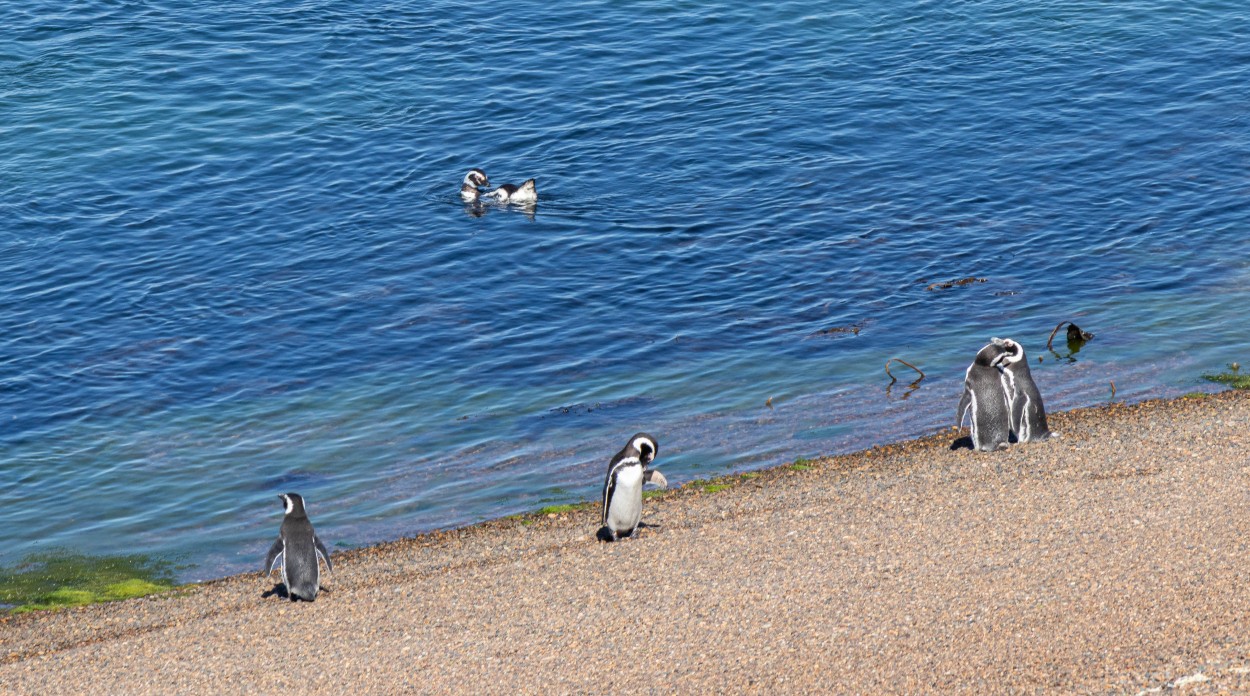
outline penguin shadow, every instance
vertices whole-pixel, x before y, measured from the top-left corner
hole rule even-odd
[[[271,589],[263,592],[261,596],[263,600],[275,596],[285,599],[292,599],[284,583],[277,583]]]
[[[659,529],[662,525],[640,522],[635,530],[628,536],[618,536],[616,541],[620,542],[638,538],[640,533],[643,528],[654,528]],[[598,541],[611,543],[613,541],[610,531],[606,525],[600,528],[596,533],[596,537]]]
[[[311,602],[316,600],[308,600],[297,595],[291,595],[284,583],[277,583],[269,590],[262,592],[261,599],[267,599],[275,596],[292,601],[300,601]],[[323,586],[319,589],[318,594],[329,594],[331,589]]]
[[[955,439],[950,446],[950,450],[954,451],[962,449],[975,450],[971,436],[962,436]]]
[[[949,450],[954,451],[964,449],[975,451],[975,448],[971,436],[969,435],[956,438],[951,444]],[[1019,441],[1013,432],[1009,436],[1006,444],[1019,444]],[[1006,445],[1000,444],[997,451],[1001,451],[1007,449]]]

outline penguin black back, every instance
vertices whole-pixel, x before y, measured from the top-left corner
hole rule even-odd
[[[268,574],[281,560],[283,581],[290,599],[302,599],[313,602],[320,590],[320,560],[325,561],[328,570],[333,570],[330,554],[316,533],[308,517],[302,495],[295,493],[279,494],[284,503],[285,513],[278,538],[270,548],[265,565],[265,570]]]
[[[1001,345],[991,342],[979,350],[973,362],[967,369],[963,392],[957,410],[957,428],[966,417],[970,419],[973,450],[992,451],[1006,448],[1010,439],[1011,427],[1009,398],[1002,371],[998,364],[1006,350]]]
[[[1006,381],[1004,385],[1009,403],[1011,428],[1018,442],[1031,442],[1047,439],[1053,435],[1048,427],[1043,400],[1040,391],[1032,377],[1025,351],[1021,344],[1011,339],[993,338],[992,342],[1004,350],[993,361],[1003,372]]]

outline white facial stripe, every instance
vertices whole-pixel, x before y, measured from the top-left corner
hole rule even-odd
[[[631,443],[634,448],[641,453],[643,450],[644,446],[650,448],[653,456],[656,450],[656,445],[650,438],[644,437],[637,438]]]
[[[281,498],[283,499],[285,506],[285,514],[290,514],[292,511],[294,506],[293,502],[289,496],[285,494],[281,494]]]

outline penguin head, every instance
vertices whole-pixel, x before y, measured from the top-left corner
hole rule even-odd
[[[301,495],[297,493],[286,493],[278,495],[284,502],[286,515],[295,515],[297,516],[306,515],[305,503]]]
[[[1003,350],[994,360],[993,365],[997,367],[1004,367],[1013,366],[1025,360],[1025,352],[1021,344],[1011,339],[1007,339],[991,338],[992,344],[999,347]]]
[[[463,184],[475,187],[489,186],[489,180],[486,174],[482,169],[474,168],[468,171],[463,180]]]
[[[999,343],[999,339],[994,339],[991,343],[987,344],[979,350],[974,361],[978,365],[986,367],[1002,367],[1002,359],[1007,349]]]
[[[645,433],[638,433],[630,439],[630,446],[639,453],[639,459],[644,466],[650,464],[658,453],[658,447],[655,438]]]

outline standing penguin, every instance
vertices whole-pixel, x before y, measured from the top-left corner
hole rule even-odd
[[[956,427],[960,427],[966,417],[970,417],[973,448],[979,451],[993,451],[1007,448],[1011,429],[1009,396],[1004,382],[1003,373],[998,364],[1006,349],[1002,345],[992,342],[980,349],[971,365],[967,369],[963,393],[958,406]]]
[[[306,512],[303,497],[296,493],[279,494],[285,505],[285,515],[281,525],[279,537],[269,550],[265,564],[265,573],[271,573],[280,559],[282,563],[282,576],[289,598],[293,601],[298,598],[313,602],[320,589],[320,567],[317,559],[323,560],[329,570],[333,570],[329,552],[316,534]]]
[[[1022,345],[1011,339],[992,338],[992,343],[1002,348],[1003,352],[996,359],[995,364],[1002,369],[1005,381],[1004,386],[1007,395],[1011,417],[1011,429],[1020,443],[1045,440],[1053,435],[1048,428],[1043,401],[1039,390],[1031,375],[1031,371]]]
[[[626,446],[611,459],[604,485],[602,523],[612,541],[632,535],[640,522],[642,507],[642,494],[643,484],[649,482],[666,488],[667,481],[660,472],[647,468],[658,452],[658,447],[654,438],[645,433],[638,433],[631,437]]]

